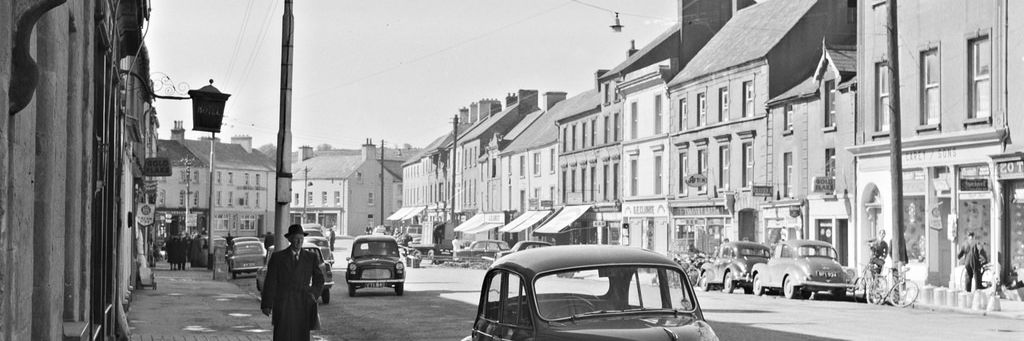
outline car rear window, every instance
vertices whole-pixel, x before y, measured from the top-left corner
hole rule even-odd
[[[810,245],[806,245],[798,248],[798,252],[799,256],[806,257],[822,257],[836,259],[837,257],[836,251],[830,246],[826,246],[822,245],[818,246]]]
[[[367,242],[359,242],[354,244],[352,250],[352,257],[356,258],[364,256],[385,256],[398,257],[399,255],[397,243],[384,241],[371,241]]]
[[[751,256],[762,257],[766,258],[770,257],[770,253],[768,248],[748,247],[739,247],[738,250],[740,256]]]
[[[257,243],[246,243],[242,244],[234,244],[234,250],[235,254],[262,254],[264,249],[262,245]]]

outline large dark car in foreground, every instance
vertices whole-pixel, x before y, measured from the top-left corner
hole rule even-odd
[[[228,248],[226,258],[228,269],[234,279],[237,275],[241,273],[255,272],[264,265],[265,250],[261,242],[242,241],[244,242],[236,242]]]
[[[476,318],[470,335],[463,341],[508,340],[718,340],[716,334],[705,320],[696,298],[679,265],[665,256],[642,249],[618,246],[576,245],[537,248],[514,253],[497,260],[485,274]]]
[[[754,278],[753,290],[756,295],[761,295],[769,290],[780,288],[784,296],[791,299],[800,298],[809,298],[812,292],[827,291],[838,297],[845,297],[848,292],[854,289],[854,274],[852,269],[844,269],[837,259],[837,253],[831,244],[822,241],[804,240],[792,240],[776,244],[771,258],[765,263],[755,265],[752,270]]]
[[[321,294],[321,300],[324,304],[328,304],[330,301],[330,288],[334,285],[333,274],[331,271],[331,265],[324,260],[321,248],[313,244],[307,243],[303,243],[303,250],[314,252],[319,258],[320,267],[324,277],[324,283],[323,290]],[[265,265],[259,268],[257,272],[256,285],[258,291],[262,291],[263,286],[266,278],[267,270],[267,266]],[[270,259],[274,252],[274,246],[271,246],[267,251],[266,259],[264,264],[270,264]]]
[[[400,296],[404,294],[405,266],[400,256],[398,243],[393,237],[384,235],[365,235],[354,238],[345,276],[350,296],[354,296],[357,290],[361,288],[378,288],[389,287],[394,288],[395,293]]]
[[[713,286],[721,285],[724,292],[731,293],[737,288],[743,288],[746,293],[752,293],[752,269],[755,265],[767,262],[771,253],[770,248],[762,244],[751,242],[738,241],[725,243],[720,246],[714,256],[703,264],[697,286],[707,291]]]

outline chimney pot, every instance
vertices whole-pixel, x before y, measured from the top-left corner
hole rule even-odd
[[[637,52],[639,52],[638,51],[635,46],[635,40],[631,40],[630,47],[628,51],[627,52],[627,57],[631,56]]]

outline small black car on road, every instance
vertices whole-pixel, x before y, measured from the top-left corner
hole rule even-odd
[[[696,298],[679,265],[666,256],[643,249],[620,246],[594,245],[573,245],[536,248],[514,253],[497,260],[485,274],[472,333],[462,341],[507,340],[605,340],[719,340],[705,319]]]
[[[405,266],[401,258],[397,241],[392,236],[380,235],[365,235],[354,238],[345,276],[349,291],[349,296],[354,296],[358,288],[375,288],[392,287],[397,295],[401,296],[404,292]]]
[[[731,293],[737,288],[742,288],[748,294],[752,293],[752,268],[757,264],[766,263],[770,257],[771,251],[769,247],[758,243],[742,241],[723,243],[712,258],[703,264],[697,285],[706,291],[710,290],[712,286],[721,285],[724,292]]]

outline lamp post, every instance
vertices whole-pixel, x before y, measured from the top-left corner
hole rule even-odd
[[[214,269],[214,243],[213,222],[214,214],[213,189],[215,161],[214,152],[216,133],[220,132],[225,104],[230,95],[221,92],[213,86],[212,78],[209,84],[197,90],[191,90],[187,92],[192,99],[193,109],[193,130],[211,132],[209,165],[210,187],[208,229],[208,269]]]

